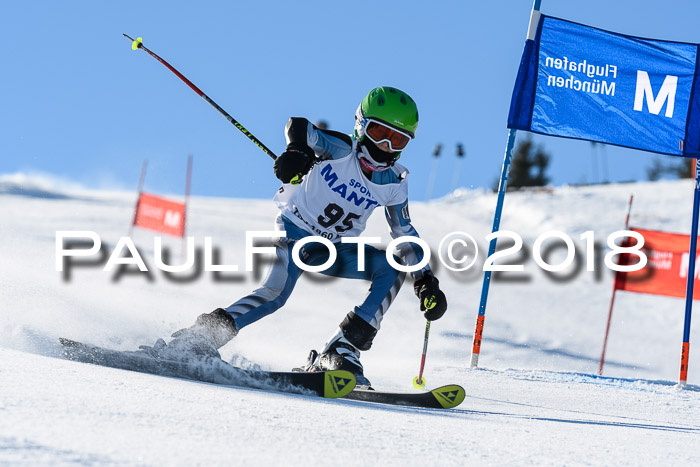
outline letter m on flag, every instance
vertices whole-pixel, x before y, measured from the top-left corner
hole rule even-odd
[[[678,77],[667,75],[656,98],[654,97],[648,73],[647,71],[637,70],[637,79],[634,106],[634,111],[643,111],[643,102],[646,97],[649,112],[658,116],[665,102],[667,103],[665,116],[669,118],[673,118]]]
[[[134,225],[142,228],[151,230],[178,237],[183,237],[185,230],[185,220],[186,208],[185,204],[169,200],[153,195],[145,193],[141,193],[137,203],[136,212],[134,219]]]

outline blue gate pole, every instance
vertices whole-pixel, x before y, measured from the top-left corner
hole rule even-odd
[[[698,221],[700,209],[700,158],[696,159],[694,201],[692,215],[692,221],[690,243],[689,261],[687,277],[685,315],[679,382],[679,386],[685,386],[687,382],[688,365],[689,361],[690,333],[695,275],[698,228]]]
[[[474,331],[470,365],[471,369],[477,367],[479,358],[485,318],[486,306],[491,278],[491,271],[485,271],[483,280],[481,298]],[[515,129],[509,129],[507,142],[499,185],[497,203],[492,230],[492,233],[498,231],[500,227],[500,221],[507,185],[509,171],[512,158],[512,154],[517,132]],[[539,12],[540,8],[541,0],[534,0],[527,36],[527,40],[534,40],[540,16]],[[493,237],[489,245],[488,258],[494,254],[496,249],[497,239]]]
[[[471,369],[477,367],[479,357],[485,317],[486,307],[492,271],[488,270],[484,273],[480,303],[474,331],[470,365]],[[500,221],[507,185],[508,175],[512,158],[512,153],[517,131],[514,129],[509,129],[507,143],[499,185],[497,204],[493,223],[492,232],[498,232],[500,225]],[[498,239],[494,238],[490,242],[487,257],[491,257],[495,252]]]

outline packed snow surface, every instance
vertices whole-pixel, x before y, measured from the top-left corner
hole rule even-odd
[[[245,232],[271,230],[276,210],[271,200],[191,198],[186,229],[199,249],[210,236],[221,264],[239,264],[242,273],[189,272],[177,282],[154,266],[154,233],[130,228],[136,193],[87,190],[35,177],[16,175],[0,178],[0,464],[329,465],[463,465],[700,464],[700,366],[691,346],[689,383],[683,390],[677,386],[684,313],[683,299],[617,292],[603,377],[597,373],[612,289],[612,273],[598,261],[594,272],[586,271],[586,245],[579,235],[591,230],[605,255],[607,236],[623,228],[629,195],[634,194],[631,226],[689,234],[693,183],[682,181],[558,188],[507,194],[500,229],[514,231],[524,239],[524,249],[506,259],[524,265],[524,271],[495,276],[490,288],[479,368],[469,369],[472,335],[482,287],[481,271],[496,202],[495,193],[461,189],[445,199],[410,205],[414,225],[436,254],[442,238],[454,231],[468,232],[482,249],[476,266],[463,273],[450,272],[434,258],[435,270],[450,303],[447,315],[432,325],[425,374],[429,387],[455,383],[467,389],[463,405],[450,411],[387,406],[192,382],[60,360],[57,338],[61,336],[109,348],[133,350],[191,324],[198,314],[229,304],[256,287],[266,268],[264,263],[251,273],[245,270]],[[285,371],[303,362],[310,348],[320,348],[349,310],[363,299],[368,283],[305,275],[284,308],[243,330],[222,352],[223,358],[238,365]],[[371,350],[362,354],[365,372],[376,388],[410,392],[419,367],[425,325],[409,278],[388,313]],[[57,273],[56,231],[95,231],[109,256],[121,236],[131,235],[150,271],[140,274],[135,267],[107,272],[96,258],[76,258],[82,264]],[[582,266],[549,276],[532,259],[535,238],[556,229],[573,239]],[[365,234],[390,241],[383,214],[376,213]],[[179,239],[163,238],[172,265],[182,261],[183,248]],[[561,248],[550,255],[550,264],[564,259]],[[698,342],[700,331],[696,322],[690,342]]]

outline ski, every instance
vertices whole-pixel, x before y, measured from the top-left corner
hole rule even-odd
[[[229,364],[217,357],[208,357],[199,359],[173,360],[155,358],[143,351],[120,351],[91,345],[64,338],[59,338],[65,358],[74,361],[162,376],[179,378],[216,384],[246,387],[292,393],[307,394],[330,398],[346,397],[354,388],[356,383],[354,375],[346,371],[338,370],[313,373],[280,372],[242,369]]]
[[[427,392],[413,393],[397,393],[378,391],[366,389],[355,389],[344,397],[347,399],[395,405],[427,408],[444,409],[450,409],[456,407],[462,403],[465,397],[465,391],[460,385],[446,385]]]

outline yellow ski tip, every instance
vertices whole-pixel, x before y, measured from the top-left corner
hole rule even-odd
[[[355,388],[356,382],[354,375],[347,371],[341,370],[324,371],[324,392],[323,396],[327,398],[338,398],[346,396]]]
[[[136,50],[140,47],[142,46],[142,37],[139,37],[135,40],[133,40],[132,45],[132,50]]]
[[[431,392],[442,407],[446,409],[453,408],[461,404],[465,398],[465,391],[460,385],[448,385],[436,389]]]
[[[426,386],[426,382],[425,377],[422,377],[421,381],[419,381],[417,375],[413,380],[413,384],[414,388],[418,389],[422,389]]]

